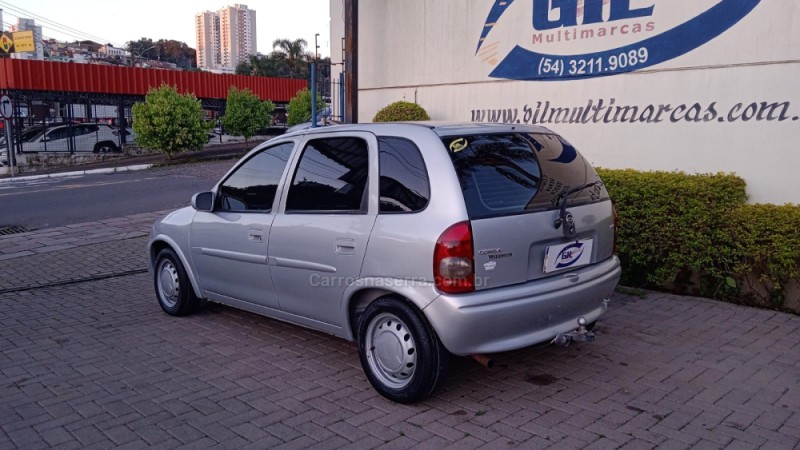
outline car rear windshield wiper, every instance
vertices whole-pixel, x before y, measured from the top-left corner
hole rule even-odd
[[[555,230],[559,228],[566,223],[565,230],[565,236],[574,234],[575,232],[574,221],[571,215],[567,216],[566,210],[568,197],[573,194],[580,192],[590,187],[597,186],[602,186],[603,182],[599,181],[585,184],[568,190],[561,193],[556,200],[556,206],[560,205],[560,209],[559,214],[554,223]]]

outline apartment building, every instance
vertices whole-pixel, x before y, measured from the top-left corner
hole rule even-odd
[[[246,5],[237,4],[220,9],[215,12],[207,11],[196,14],[195,19],[197,42],[197,66],[202,69],[228,71],[232,72],[241,61],[246,61],[249,56],[257,53],[256,40],[256,11],[249,9]]]
[[[214,69],[220,66],[221,62],[220,57],[220,40],[219,17],[217,13],[209,11],[204,11],[195,15],[196,42],[197,42],[196,50],[197,66],[202,69]]]

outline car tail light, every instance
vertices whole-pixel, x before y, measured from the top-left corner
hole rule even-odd
[[[613,238],[613,254],[617,254],[617,240],[619,224],[619,217],[618,212],[616,206],[612,204],[613,216],[614,231]]]
[[[437,241],[434,253],[434,274],[436,287],[443,293],[454,294],[472,292],[475,288],[474,251],[471,226],[469,222],[460,222],[450,227],[443,232]]]

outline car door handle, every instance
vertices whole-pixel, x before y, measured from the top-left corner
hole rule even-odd
[[[335,252],[338,254],[347,255],[351,255],[355,254],[355,243],[353,239],[338,238],[335,242]]]
[[[257,242],[262,242],[263,240],[263,232],[260,230],[250,230],[249,233],[248,238],[250,241]]]

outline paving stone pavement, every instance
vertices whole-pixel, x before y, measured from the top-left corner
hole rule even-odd
[[[453,360],[448,381],[435,396],[416,406],[392,404],[375,393],[362,373],[355,345],[337,338],[215,304],[187,318],[166,317],[156,303],[149,274],[143,272],[145,233],[160,212],[56,230],[60,237],[81,229],[68,244],[41,240],[52,230],[42,230],[9,239],[17,244],[28,241],[42,245],[14,253],[0,264],[0,281],[8,283],[11,269],[28,274],[25,280],[0,285],[0,448],[350,448],[554,448],[725,448],[800,449],[800,317],[697,298],[650,293],[644,299],[617,293],[597,329],[598,341],[566,348],[540,347],[494,355],[498,368],[490,371],[462,357]],[[106,236],[91,236],[103,228],[114,232]]]
[[[487,370],[466,359],[455,359],[449,380],[436,396],[417,406],[390,404],[371,389],[360,368],[355,346],[339,339],[222,306],[212,306],[182,320],[164,315],[156,304],[149,274],[139,274],[0,294],[0,448],[154,447],[355,448],[797,448],[800,432],[800,317],[700,299],[651,293],[644,299],[617,294],[607,315],[597,328],[598,341],[563,348],[532,348],[495,356],[500,369]],[[51,252],[54,256],[82,252],[76,248]]]
[[[61,251],[98,244],[147,236],[154,221],[166,214],[168,210],[151,213],[145,213],[101,221],[76,224],[60,227],[15,234],[0,236],[0,261],[8,260]]]

